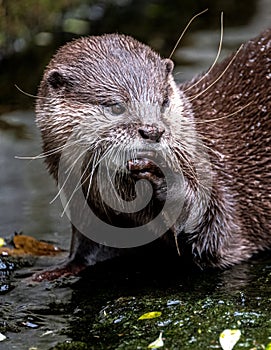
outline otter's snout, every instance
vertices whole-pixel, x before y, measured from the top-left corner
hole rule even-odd
[[[156,125],[145,125],[143,126],[138,128],[138,131],[140,135],[143,139],[149,140],[155,142],[159,142],[161,138],[165,131],[165,129]]]

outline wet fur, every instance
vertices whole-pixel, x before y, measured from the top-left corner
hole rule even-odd
[[[218,64],[208,73],[178,87],[173,80],[172,73],[173,65],[170,60],[163,60],[148,47],[129,37],[114,35],[85,38],[70,43],[60,49],[47,68],[40,87],[36,110],[37,122],[43,136],[43,146],[49,171],[57,181],[59,158],[68,138],[73,130],[77,130],[81,141],[90,148],[90,154],[86,161],[93,170],[98,159],[108,151],[108,144],[117,143],[124,151],[126,147],[134,149],[135,155],[143,141],[137,129],[153,124],[165,130],[159,143],[164,152],[168,162],[175,167],[175,171],[184,173],[186,184],[185,194],[176,192],[176,196],[184,195],[186,199],[182,213],[174,226],[161,240],[172,245],[172,236],[178,237],[172,247],[177,255],[176,243],[180,253],[202,267],[226,267],[247,259],[256,253],[271,247],[270,221],[271,213],[271,179],[270,144],[271,122],[271,30],[267,30],[257,38],[248,42],[235,57]],[[86,266],[122,253],[119,249],[111,248],[97,244],[85,237],[73,227],[73,236],[69,261],[56,277],[68,271],[72,273],[77,270],[66,266]],[[109,208],[105,209],[95,185],[95,176],[86,177],[85,192],[90,194],[88,202],[104,219],[117,224],[120,218]],[[163,176],[155,177],[155,169],[149,179],[154,189],[154,198],[142,218],[150,218],[164,200]],[[195,169],[195,164],[200,164],[202,171],[210,172],[212,187],[209,195]],[[125,103],[128,107],[126,118],[111,116],[110,107],[116,103]],[[142,216],[126,215],[123,219],[132,225],[141,224]],[[129,181],[124,175],[121,181],[129,193],[130,182],[135,180],[132,175]],[[202,154],[206,155],[212,166],[205,169]],[[156,107],[150,112],[142,109],[142,103]],[[41,278],[51,278],[46,272]]]
[[[189,84],[180,88],[186,90],[186,96],[191,100],[197,131],[201,136],[206,146],[220,154],[217,158],[212,151],[210,154],[211,160],[216,181],[213,182],[218,211],[215,216],[217,220],[214,232],[210,231],[209,225],[203,224],[203,228],[195,237],[192,245],[194,253],[201,259],[202,255],[216,256],[223,265],[229,265],[245,259],[258,252],[270,248],[271,244],[271,158],[271,40],[271,29],[264,32],[257,38],[248,42],[240,51],[222,78],[208,91],[208,87],[216,77],[224,70],[231,58],[218,65],[198,84],[189,90]],[[230,117],[224,117],[246,105],[248,106],[237,114]],[[218,246],[212,246],[212,239],[215,235]],[[207,122],[215,118],[215,121]]]

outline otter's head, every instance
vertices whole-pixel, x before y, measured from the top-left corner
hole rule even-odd
[[[82,143],[94,154],[100,154],[113,145],[133,149],[135,153],[144,149],[144,145],[151,144],[155,151],[159,147],[167,152],[174,148],[176,140],[181,140],[185,138],[193,140],[191,133],[191,118],[189,106],[177,87],[172,76],[173,64],[171,60],[162,58],[147,46],[130,37],[112,34],[95,37],[84,38],[68,43],[59,50],[48,65],[41,83],[36,107],[37,123],[42,133],[44,149],[48,156],[47,161],[50,172],[57,178],[58,164],[62,149],[73,133],[77,133]]]

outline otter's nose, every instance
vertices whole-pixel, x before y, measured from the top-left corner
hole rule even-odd
[[[155,125],[145,125],[143,126],[138,128],[138,131],[142,138],[145,139],[155,142],[159,142],[162,136],[165,131],[166,130],[162,128]]]

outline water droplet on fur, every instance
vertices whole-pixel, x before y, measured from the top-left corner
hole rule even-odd
[[[267,112],[267,107],[265,106],[260,105],[259,108],[262,112]]]

